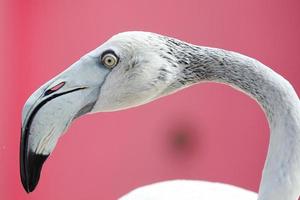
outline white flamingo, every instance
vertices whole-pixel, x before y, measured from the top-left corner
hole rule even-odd
[[[120,110],[144,104],[194,84],[208,81],[226,84],[246,93],[260,104],[264,111],[268,120],[270,129],[270,143],[258,194],[229,185],[202,181],[169,181],[146,186],[136,190],[121,198],[121,200],[180,200],[212,200],[221,199],[232,200],[236,199],[245,200],[253,199],[266,200],[297,200],[300,193],[300,101],[291,84],[281,76],[255,59],[233,52],[219,49],[192,45],[176,39],[148,32],[125,32],[114,36],[102,45],[87,54],[65,71],[48,82],[31,95],[24,106],[22,116],[22,132],[20,154],[20,163],[22,183],[27,192],[33,191],[38,182],[42,165],[55,146],[58,139],[74,119],[86,113],[105,112]]]

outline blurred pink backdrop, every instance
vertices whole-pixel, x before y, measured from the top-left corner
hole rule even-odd
[[[188,1],[170,0],[129,0],[125,1],[49,0],[38,1],[34,0],[1,0],[0,5],[0,70],[1,108],[0,157],[0,200],[32,200],[99,199],[112,200],[139,186],[168,179],[198,179],[231,183],[257,192],[267,148],[269,132],[267,123],[262,111],[256,103],[248,97],[224,85],[212,84],[198,85],[141,107],[114,113],[102,113],[85,116],[76,121],[60,141],[56,149],[44,166],[39,184],[36,190],[28,196],[22,188],[19,176],[19,149],[21,114],[22,107],[29,95],[42,84],[63,70],[86,53],[99,45],[115,33],[131,30],[144,30],[169,35],[196,44],[233,50],[253,57],[268,65],[288,79],[299,93],[300,89],[300,11],[300,0],[253,0],[249,1],[231,0],[192,0]]]

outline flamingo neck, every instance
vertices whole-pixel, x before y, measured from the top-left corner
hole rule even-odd
[[[259,200],[297,200],[300,194],[300,101],[295,91],[288,81],[271,69],[256,60],[237,53],[213,48],[193,46],[185,43],[180,45],[177,41],[169,41],[169,46],[180,53],[174,54],[182,70],[177,82],[172,87],[182,88],[197,83],[207,81],[222,83],[229,85],[247,94],[254,99],[260,104],[264,111],[268,120],[270,129],[270,138],[268,152],[261,180],[258,197]]]

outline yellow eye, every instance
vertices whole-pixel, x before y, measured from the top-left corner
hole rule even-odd
[[[111,69],[117,65],[118,61],[118,59],[114,53],[106,53],[104,56],[103,55],[101,60],[103,65],[104,65],[108,68]]]

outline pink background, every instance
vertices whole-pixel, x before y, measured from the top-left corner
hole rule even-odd
[[[169,35],[196,44],[223,48],[237,51],[258,59],[278,72],[288,79],[300,94],[300,11],[300,0],[253,0],[249,1],[233,0],[195,0],[191,1],[167,0],[98,1],[76,0],[27,0],[1,0],[0,5],[0,73],[1,108],[0,123],[0,200],[52,199],[63,200],[98,199],[113,200],[136,187],[158,181],[170,179],[198,179],[231,183],[257,192],[268,143],[268,127],[263,112],[255,102],[243,94],[223,85],[213,84],[198,85],[141,107],[114,113],[101,113],[83,117],[74,123],[60,142],[43,169],[40,182],[36,190],[28,196],[22,188],[19,176],[19,149],[21,110],[24,103],[31,93],[42,84],[63,70],[87,52],[93,49],[117,32],[132,30],[144,30]]]

